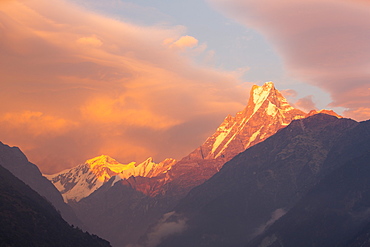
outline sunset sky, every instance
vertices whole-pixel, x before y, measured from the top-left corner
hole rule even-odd
[[[180,159],[201,144],[217,127],[228,114],[234,114],[244,108],[252,85],[272,81],[293,105],[303,110],[330,108],[345,116],[360,121],[370,119],[370,0],[234,0],[135,0],[0,0],[0,84],[0,141],[11,146],[17,146],[45,173],[53,173],[79,164],[90,158],[103,154],[109,155],[123,163],[134,161],[141,162],[151,155],[157,163],[168,157]]]

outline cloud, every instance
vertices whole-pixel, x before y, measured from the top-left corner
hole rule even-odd
[[[7,113],[0,117],[0,122],[4,128],[8,131],[17,132],[25,132],[31,135],[36,136],[55,136],[60,135],[66,132],[72,128],[77,127],[77,123],[61,118],[45,114],[41,112],[24,111],[22,112],[15,112]]]
[[[148,235],[148,239],[147,242],[146,247],[155,247],[159,245],[163,240],[171,235],[176,234],[178,234],[186,230],[186,219],[182,218],[177,215],[175,211],[173,211],[163,215],[162,219],[160,219],[158,223]]]
[[[172,48],[177,48],[181,49],[192,48],[196,47],[198,44],[198,40],[195,38],[191,36],[185,35],[187,36],[183,36],[176,40],[168,39],[163,42],[168,45]]]
[[[369,31],[370,21],[370,1],[334,0],[304,0],[300,1],[286,0],[263,0],[259,1],[249,0],[208,0],[217,6],[220,10],[248,26],[256,29],[264,35],[282,57],[286,68],[290,75],[298,79],[319,87],[330,93],[332,100],[331,107],[343,107],[347,109],[346,113],[348,117],[355,117],[359,121],[368,115],[353,114],[370,105],[370,90],[368,90],[370,79],[370,35]]]
[[[283,90],[279,91],[285,96],[283,97],[287,97],[296,98],[298,94],[295,90],[291,89],[285,89],[287,90]]]
[[[82,114],[86,119],[88,121],[99,123],[114,125],[114,124],[125,125],[129,125],[140,126],[149,128],[154,129],[164,129],[178,125],[181,121],[157,114],[150,109],[146,109],[145,102],[139,102],[136,104],[131,105],[127,103],[125,99],[120,98],[116,99],[108,98],[102,98],[98,98],[88,101],[86,105],[82,106],[81,109]],[[139,105],[145,103],[141,106]]]
[[[343,114],[348,115],[349,115],[356,119],[370,119],[370,108],[368,107],[361,107],[354,110],[348,110]]]
[[[284,209],[280,208],[279,208],[272,212],[271,217],[267,222],[259,227],[255,233],[254,236],[256,236],[261,234],[268,228],[273,224],[280,218],[286,214],[286,211]]]
[[[294,104],[294,106],[298,108],[304,110],[302,111],[308,112],[312,110],[317,110],[316,106],[313,100],[313,96],[311,95],[307,95],[309,96],[306,96],[297,100]]]
[[[227,114],[241,110],[248,98],[248,84],[242,84],[235,72],[218,70],[193,62],[194,53],[203,52],[206,46],[198,43],[196,38],[184,35],[187,30],[181,26],[166,27],[160,26],[140,26],[102,16],[80,8],[64,0],[37,0],[21,1],[13,0],[0,3],[0,72],[1,76],[0,107],[0,140],[10,145],[15,145],[24,150],[29,159],[40,167],[43,172],[52,173],[74,166],[102,153],[113,156],[122,163],[134,161],[140,162],[151,155],[158,162],[168,157],[180,158],[198,146],[217,126]],[[173,40],[165,46],[163,40]],[[174,44],[176,49],[170,48]]]
[[[92,47],[97,48],[103,45],[103,42],[101,40],[94,36],[90,36],[92,37],[82,37],[76,40],[77,43],[83,45]]]

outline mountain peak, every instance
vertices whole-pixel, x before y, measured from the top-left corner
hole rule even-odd
[[[285,98],[275,87],[273,82],[266,82],[263,86],[254,85],[251,90],[250,97],[247,106],[243,111],[237,113],[235,117],[230,116],[226,117],[224,121],[217,130],[215,134],[208,139],[202,147],[203,156],[207,158],[216,158],[220,156],[227,156],[232,157],[238,153],[243,151],[247,148],[267,138],[281,128],[288,125],[292,120],[306,117],[306,113],[292,107]],[[208,150],[208,154],[204,155],[204,150]],[[207,146],[212,148],[207,148]]]
[[[253,94],[253,96],[255,96],[259,97],[264,95],[268,95],[269,92],[276,89],[275,88],[274,83],[270,81],[271,82],[265,82],[262,86],[254,85],[253,85],[251,90],[251,94]]]
[[[101,155],[87,160],[85,163],[86,164],[92,165],[107,164],[118,164],[118,162],[114,159],[107,155]]]
[[[250,94],[250,102],[253,102],[254,104],[254,105],[258,106],[265,100],[266,100],[269,95],[270,95],[271,91],[275,90],[275,88],[273,82],[266,82],[263,86],[253,85]]]
[[[286,99],[275,87],[273,82],[266,82],[263,86],[253,85],[250,94],[250,98],[246,109],[244,110],[250,115],[255,114],[261,107],[264,112],[265,110],[268,115],[276,115],[278,110],[281,112],[288,112],[295,109],[288,103]]]
[[[102,169],[107,168],[112,172],[115,173],[120,173],[124,170],[128,169],[135,166],[136,162],[131,162],[128,164],[122,164],[117,161],[109,156],[107,155],[103,155],[90,159],[85,162],[85,165],[88,165],[89,167],[97,176],[102,175],[101,173]],[[103,179],[104,181],[105,179],[105,175]]]

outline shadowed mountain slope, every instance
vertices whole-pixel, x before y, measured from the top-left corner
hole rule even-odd
[[[362,122],[361,124],[344,135],[338,141],[329,154],[324,166],[334,168],[333,172],[329,174],[291,209],[287,214],[274,224],[261,236],[248,246],[274,246],[278,243],[283,246],[361,246],[360,243],[366,244],[366,236],[369,232],[370,212],[370,121]]]
[[[244,246],[255,237],[262,233],[271,225],[297,204],[325,175],[337,169],[337,163],[326,163],[331,152],[337,153],[341,148],[336,146],[343,136],[360,124],[350,119],[342,119],[324,114],[318,114],[305,119],[295,120],[291,124],[263,142],[256,145],[239,154],[225,165],[217,174],[203,184],[195,188],[175,207],[176,217],[169,218],[166,223],[173,222],[178,222],[182,219],[187,221],[187,228],[183,233],[168,237],[158,246],[210,246],[214,247],[231,246]],[[354,143],[343,149],[349,150],[356,148],[358,144]]]
[[[60,211],[63,218],[69,223],[77,226],[84,227],[80,220],[76,216],[71,207],[64,202],[62,197],[59,192],[49,180],[42,176],[40,171],[37,166],[29,162],[26,156],[22,153],[20,149],[16,147],[10,147],[0,142],[0,165],[7,169],[14,175],[28,185],[34,190],[51,202],[56,209]]]
[[[0,246],[19,247],[29,246],[34,247],[46,246],[65,247],[85,246],[88,247],[106,247],[110,246],[108,242],[96,236],[85,233],[78,229],[69,226],[51,204],[42,197],[23,182],[0,165]]]

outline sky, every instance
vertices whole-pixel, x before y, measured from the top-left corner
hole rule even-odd
[[[265,81],[273,81],[293,105],[305,111],[313,109],[333,109],[344,116],[360,121],[370,119],[370,0],[187,0],[145,0],[1,0],[0,8],[0,141],[11,146],[17,146],[46,174],[54,173],[77,165],[93,157],[103,154],[109,155],[122,163],[141,162],[151,156],[157,162],[169,157],[179,159],[203,143],[214,131],[228,114],[233,115],[245,107],[252,84],[262,85]]]

